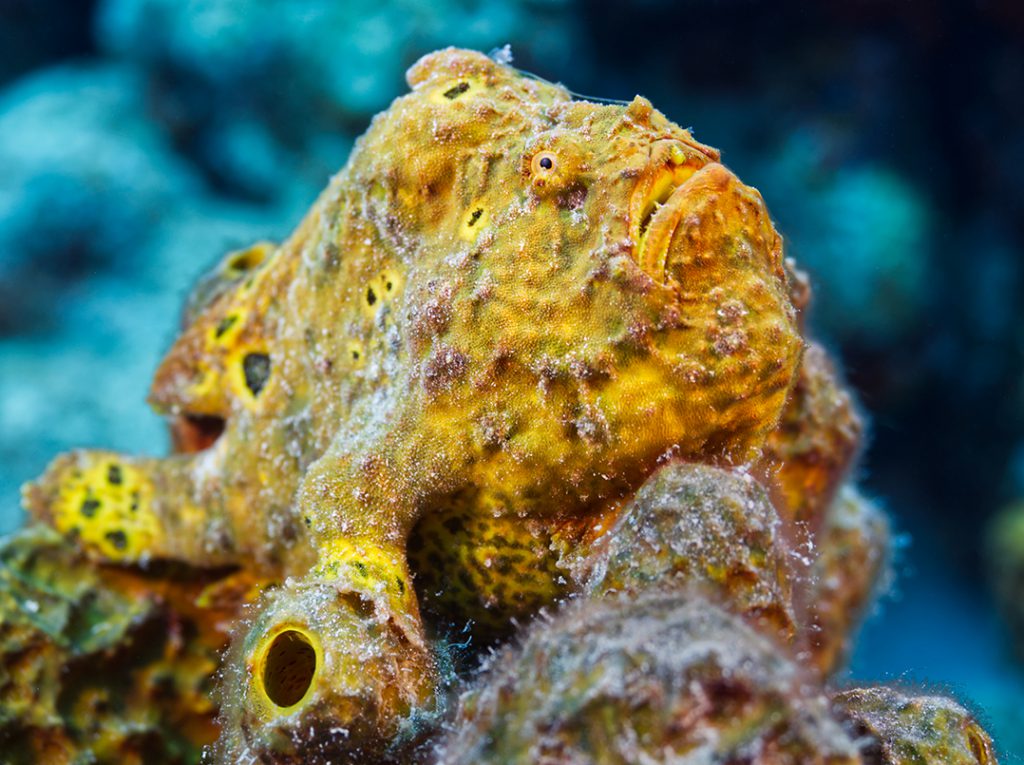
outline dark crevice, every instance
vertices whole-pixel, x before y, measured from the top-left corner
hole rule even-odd
[[[223,433],[226,426],[226,420],[222,417],[207,415],[195,415],[186,413],[175,418],[171,423],[171,431],[173,451],[180,454],[188,454],[200,452],[214,445]]]

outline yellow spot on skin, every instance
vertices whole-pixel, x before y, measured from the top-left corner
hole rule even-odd
[[[463,77],[446,82],[434,90],[429,97],[430,102],[439,105],[448,105],[465,100],[474,95],[484,87],[483,81],[476,77]]]
[[[236,340],[244,325],[246,316],[246,312],[239,307],[227,313],[220,321],[215,323],[209,328],[208,343],[211,349],[229,346]]]
[[[270,242],[263,241],[241,250],[234,251],[226,256],[224,262],[224,270],[229,277],[235,278],[257,267],[267,260],[270,255],[276,250],[276,245]]]
[[[459,233],[460,238],[467,241],[474,241],[482,230],[486,227],[489,217],[486,207],[479,203],[473,203],[468,209],[468,211],[462,220]]]
[[[725,582],[728,577],[728,571],[722,566],[711,563],[708,563],[705,567],[707,574],[712,581],[719,582]]]
[[[404,280],[401,273],[395,269],[385,268],[365,285],[360,293],[360,302],[364,316],[375,317],[384,307],[389,305],[401,291],[404,286]]]
[[[378,282],[385,300],[392,300],[398,293],[404,284],[404,280],[401,273],[394,269],[384,269],[378,278]]]
[[[350,340],[346,347],[346,358],[349,365],[356,368],[365,367],[366,359],[365,347],[359,340]]]

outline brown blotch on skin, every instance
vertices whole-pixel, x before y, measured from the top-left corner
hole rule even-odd
[[[443,391],[450,387],[454,382],[463,376],[469,364],[469,359],[463,352],[446,345],[438,345],[425,366],[423,379],[425,389],[432,395]]]

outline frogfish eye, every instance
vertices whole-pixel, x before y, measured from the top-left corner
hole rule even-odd
[[[539,153],[533,157],[532,163],[532,171],[535,173],[549,173],[555,169],[557,162],[555,155],[551,152],[545,151]]]

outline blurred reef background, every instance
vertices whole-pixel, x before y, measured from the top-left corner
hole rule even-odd
[[[449,44],[488,50],[510,43],[516,65],[588,95],[626,99],[639,92],[700,139],[723,150],[724,162],[763,193],[792,254],[812,275],[816,334],[837,350],[873,424],[861,471],[866,489],[888,509],[905,540],[892,589],[864,630],[850,673],[862,680],[896,681],[949,691],[980,712],[1008,762],[1024,762],[1024,521],[990,524],[1000,511],[1024,500],[1024,6],[1015,0],[820,0],[637,0],[629,3],[556,0],[0,0],[0,532],[19,525],[18,488],[61,450],[84,445],[155,454],[165,449],[165,427],[144,405],[149,376],[176,329],[183,296],[195,277],[227,250],[289,233],[375,113],[404,91],[403,70],[423,53]]]

